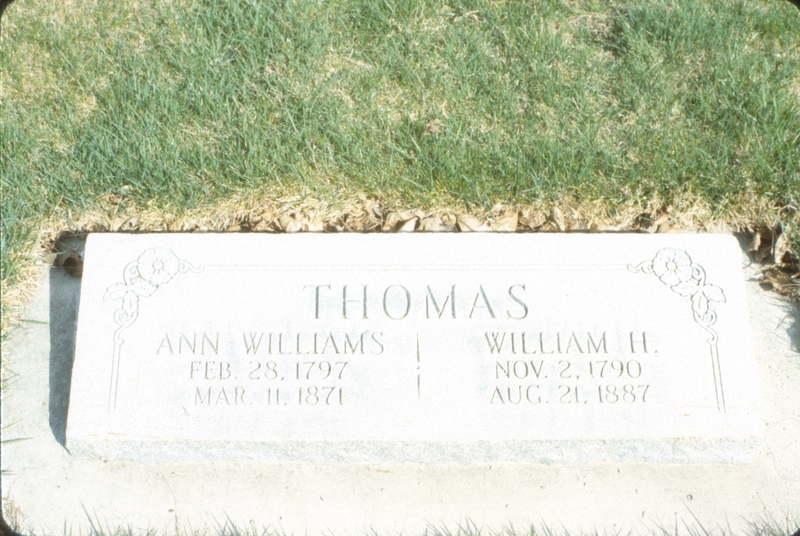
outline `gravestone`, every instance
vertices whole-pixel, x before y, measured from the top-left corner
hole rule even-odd
[[[145,462],[232,460],[262,461],[472,463],[499,462],[559,463],[640,461],[662,463],[745,462],[759,453],[763,433],[741,271],[741,250],[733,237],[718,235],[573,235],[464,233],[394,235],[140,234],[91,234],[87,240],[65,446],[73,455]]]

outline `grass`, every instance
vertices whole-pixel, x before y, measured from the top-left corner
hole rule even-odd
[[[787,3],[770,0],[622,0],[465,1],[287,0],[257,1],[170,0],[159,3],[31,0],[12,4],[5,14],[0,42],[0,176],[2,191],[2,291],[14,292],[29,275],[32,248],[44,229],[79,227],[85,215],[110,212],[109,200],[125,199],[127,212],[148,210],[180,218],[189,211],[209,211],[234,199],[243,207],[267,196],[293,196],[337,205],[364,195],[407,207],[461,206],[464,210],[491,209],[495,204],[588,207],[613,222],[621,211],[671,205],[675,215],[689,215],[696,225],[718,220],[737,227],[782,221],[794,226],[792,241],[797,247],[800,210],[800,11]]]

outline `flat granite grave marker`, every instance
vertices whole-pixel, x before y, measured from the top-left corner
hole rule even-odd
[[[741,249],[731,235],[633,235],[463,234],[360,234],[92,234],[87,239],[67,430],[67,448],[74,455],[146,462],[212,460],[461,463],[508,462],[557,463],[644,461],[661,463],[744,462],[758,454],[763,436],[741,269]]]

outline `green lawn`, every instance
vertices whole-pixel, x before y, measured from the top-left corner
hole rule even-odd
[[[577,212],[598,211],[608,221],[663,205],[697,225],[716,220],[736,226],[765,223],[792,226],[795,248],[800,241],[800,9],[778,0],[652,0],[424,1],[338,0],[258,1],[182,0],[121,2],[18,0],[5,12],[0,40],[0,176],[2,191],[2,290],[6,293],[23,283],[33,246],[43,230],[68,229],[90,215],[107,214],[114,200],[124,199],[126,213],[151,211],[179,218],[188,211],[211,211],[222,205],[240,209],[267,197],[294,196],[339,206],[365,195],[399,207],[459,206],[472,211],[489,209],[496,204],[573,207]]]

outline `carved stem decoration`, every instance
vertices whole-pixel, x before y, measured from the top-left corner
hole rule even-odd
[[[668,248],[662,248],[652,260],[643,262],[635,266],[630,264],[627,269],[634,273],[642,272],[648,274],[654,274],[674,292],[682,296],[691,298],[694,321],[710,334],[708,341],[710,349],[718,410],[726,412],[718,351],[718,335],[712,327],[717,319],[717,314],[711,306],[712,302],[725,302],[725,297],[722,289],[706,282],[706,274],[702,267],[692,262],[690,257],[685,251]]]
[[[136,261],[130,262],[123,271],[124,282],[112,285],[106,289],[103,300],[122,300],[121,307],[114,312],[114,320],[119,326],[114,333],[114,351],[112,365],[108,412],[114,411],[116,402],[120,355],[124,340],[121,336],[123,331],[134,323],[138,317],[139,298],[151,296],[159,286],[168,283],[176,273],[199,272],[203,267],[196,267],[184,260],[178,258],[172,250],[165,248],[152,248],[143,252]]]

